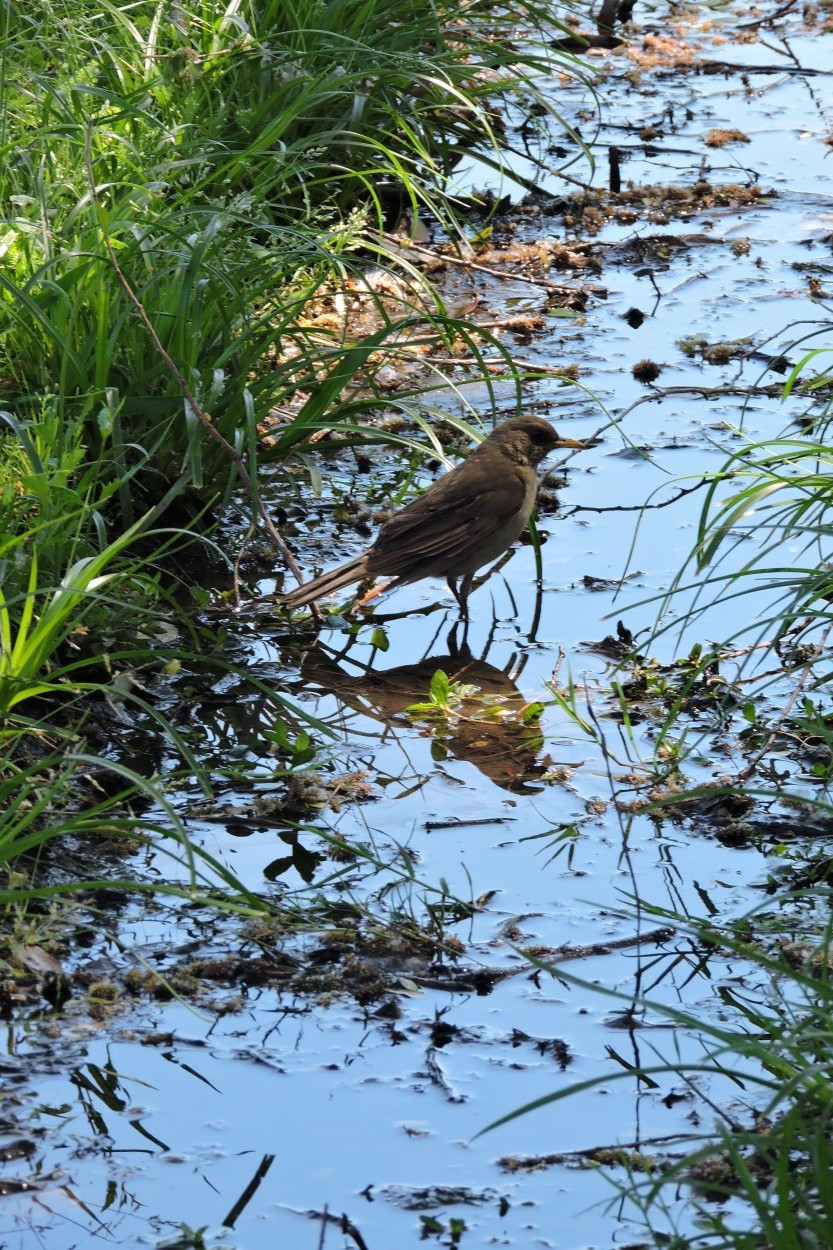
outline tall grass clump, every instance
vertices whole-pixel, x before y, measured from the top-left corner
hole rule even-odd
[[[808,376],[808,366],[828,363],[830,348],[806,350],[783,387],[782,401],[791,401],[795,415],[793,427],[777,437],[755,442],[747,437],[707,481],[694,544],[665,597],[655,635],[666,629],[687,628],[715,605],[732,603],[736,623],[731,640],[777,649],[786,631],[791,631],[800,617],[810,612],[813,626],[831,620],[829,605],[833,591],[833,455],[829,446],[833,412],[829,400],[833,375],[828,369]],[[824,323],[807,338],[830,337],[830,323]],[[668,607],[675,608],[676,622],[664,622],[662,617]],[[798,342],[784,349],[785,358],[802,346]]]
[[[830,977],[831,924],[822,924],[816,937],[789,943],[781,936],[788,923],[782,910],[769,907],[722,927],[713,917],[700,920],[649,907],[651,918],[676,930],[674,965],[682,960],[707,978],[715,1008],[697,1012],[587,982],[533,957],[535,966],[592,994],[601,994],[642,1022],[638,1065],[621,1065],[576,1087],[566,1086],[494,1121],[485,1131],[580,1092],[609,1088],[611,1081],[626,1081],[658,1101],[678,1097],[682,1089],[691,1108],[683,1130],[620,1148],[613,1141],[600,1150],[607,1178],[617,1193],[618,1214],[643,1225],[638,1244],[671,1250],[803,1250],[830,1246],[833,1227],[833,1103],[829,1071],[833,1037],[833,988]],[[698,1057],[684,1060],[679,1045],[663,1046],[669,1028],[697,1039]],[[807,916],[807,894],[781,900]],[[737,976],[738,961],[744,962],[744,976]],[[721,978],[724,962],[732,970]],[[645,1040],[652,1028],[655,1042]]]
[[[783,953],[765,940],[770,924],[776,933],[785,926],[784,906],[806,916],[809,895],[781,899],[777,918],[762,914],[747,918],[751,943],[708,922],[686,925],[696,945],[708,942],[714,956],[742,957],[751,969],[741,984],[730,983],[719,990],[725,1022],[720,1024],[661,1009],[658,1013],[700,1036],[703,1047],[702,1073],[731,1081],[737,1096],[706,1121],[710,1126],[696,1146],[678,1151],[650,1178],[633,1176],[628,1187],[658,1245],[669,1245],[666,1228],[677,1225],[681,1235],[670,1243],[705,1250],[789,1250],[830,1244],[833,1227],[833,1109],[829,1076],[833,998],[829,972],[830,924],[822,924],[817,935],[791,944],[781,938]],[[681,1080],[695,1089],[700,1077],[674,1061],[654,1067],[659,1079]]]
[[[486,5],[444,10],[425,4],[404,11],[390,0],[368,0],[358,5],[242,0],[175,6],[151,2],[90,6],[58,0],[33,7],[10,0],[4,9],[0,111],[0,202],[4,207],[0,285],[0,376],[16,415],[53,391],[61,413],[85,420],[92,454],[153,496],[183,475],[200,490],[222,490],[231,470],[228,456],[207,434],[170,366],[172,362],[219,434],[240,452],[255,455],[258,423],[278,408],[289,409],[330,374],[343,374],[343,333],[313,334],[303,326],[303,311],[322,286],[363,265],[360,249],[379,250],[391,203],[452,222],[454,167],[469,152],[498,165],[501,158],[499,101],[536,93],[535,78],[554,58],[545,48],[544,9],[527,2],[512,19],[528,33],[520,49],[506,39],[505,20]],[[155,344],[137,310],[138,301],[159,339]]]
[[[683,591],[694,592],[686,623],[718,601],[734,600],[738,623],[737,636],[778,639],[798,615],[812,608],[817,620],[830,617],[827,595],[833,590],[830,537],[833,512],[833,455],[829,446],[818,438],[795,435],[748,445],[735,452],[707,486],[695,547],[674,583],[669,599]],[[770,591],[770,607],[763,619],[757,610],[743,613],[747,596]]]
[[[183,818],[169,797],[170,787],[192,788],[209,797],[217,764],[199,756],[159,705],[166,672],[187,662],[227,673],[221,657],[188,652],[198,637],[157,562],[172,547],[181,548],[193,536],[155,524],[165,501],[121,531],[108,524],[104,515],[121,482],[100,477],[84,446],[82,422],[62,424],[49,400],[38,414],[23,422],[0,410],[0,918],[14,925],[25,913],[26,904],[98,884],[99,850],[81,856],[95,875],[92,880],[73,880],[56,868],[50,844],[68,839],[97,848],[99,841],[133,850],[151,841],[176,876],[168,892],[250,910],[262,908],[230,871],[190,841]],[[290,723],[311,724],[278,692],[269,692],[277,715]],[[149,889],[148,881],[117,881],[124,888]],[[147,764],[140,772],[134,766],[136,742]],[[0,958],[9,926],[0,922]],[[121,855],[114,850],[111,867],[120,868]]]

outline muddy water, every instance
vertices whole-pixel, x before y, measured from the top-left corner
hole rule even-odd
[[[661,4],[643,7],[633,44],[673,33],[702,57],[741,66],[707,74],[647,64],[635,83],[633,58],[622,52],[598,55],[604,116],[596,184],[604,186],[606,144],[620,148],[625,186],[758,185],[765,194],[650,220],[647,211],[574,228],[574,238],[591,241],[607,299],[592,299],[582,320],[551,319],[550,328],[516,347],[519,356],[557,369],[579,366],[582,388],[548,378],[527,387],[526,404],[572,437],[586,437],[622,414],[597,448],[570,461],[558,499],[543,504],[543,586],[536,590],[534,551],[525,545],[476,593],[464,657],[445,587],[427,583],[399,590],[375,612],[388,649],[378,650],[369,625],[355,637],[328,627],[315,648],[261,608],[230,621],[229,650],[265,685],[285,692],[334,731],[326,746],[346,801],[305,817],[311,828],[293,839],[266,803],[281,787],[265,779],[224,789],[210,812],[185,793],[178,802],[193,835],[253,889],[318,902],[327,925],[361,907],[391,931],[423,926],[447,944],[441,962],[416,943],[365,948],[363,1004],[324,974],[339,959],[313,931],[294,940],[287,976],[232,975],[201,1008],[148,1003],[99,1024],[78,1011],[9,1025],[5,1067],[8,1125],[35,1153],[3,1164],[6,1178],[28,1178],[0,1207],[0,1236],[9,1247],[150,1246],[203,1226],[211,1246],[268,1247],[467,1245],[599,1247],[639,1240],[642,1227],[598,1170],[556,1165],[516,1171],[501,1158],[557,1154],[687,1132],[710,1117],[692,1089],[668,1080],[652,1091],[620,1078],[626,1064],[701,1053],[698,1038],[626,1006],[633,989],[714,1019],[724,1010],[714,988],[750,974],[726,959],[696,970],[682,938],[651,937],[652,924],[633,918],[633,896],[686,913],[741,914],[760,899],[755,887],[777,862],[764,848],[725,846],[708,826],[617,814],[610,782],[652,754],[650,721],[629,740],[605,721],[608,757],[552,701],[548,680],[578,683],[581,708],[605,713],[608,661],[595,646],[622,620],[635,635],[653,629],[656,605],[632,606],[663,592],[691,550],[702,494],[683,492],[740,445],[777,435],[807,406],[738,390],[779,380],[758,358],[712,365],[681,350],[681,339],[744,340],[773,356],[825,320],[807,277],[830,281],[829,147],[833,36],[778,26],[757,43],[674,27]],[[402,710],[425,694],[437,667],[504,698],[545,702],[540,746],[515,716],[497,733],[408,720]],[[227,682],[198,698],[193,730],[205,756],[271,764],[263,736],[276,708]],[[235,930],[182,907],[125,911],[120,936],[151,967],[177,953],[237,959]],[[696,642],[728,636],[768,607],[764,590],[759,603],[723,601],[696,623],[685,620],[686,598],[673,605],[680,625],[652,643],[652,653],[670,660]],[[541,311],[546,293],[479,275],[470,280],[491,310]],[[475,1137],[490,1121],[518,1106],[598,1076],[605,1084]],[[560,218],[541,211],[512,222],[511,242],[569,235]],[[516,947],[573,955],[563,966],[587,982],[579,987],[531,968]],[[365,848],[366,860],[338,862],[319,838],[320,831]],[[112,939],[94,938],[88,963],[107,972],[118,958]],[[329,486],[360,494],[369,480],[335,463]],[[739,129],[750,141],[711,149],[704,135],[717,126]],[[655,391],[634,380],[632,366],[647,358],[663,366]],[[558,87],[559,109],[577,121],[586,102]],[[354,537],[336,526],[327,531],[327,549],[347,554]],[[329,495],[310,511],[309,534],[330,523]],[[711,777],[719,762],[706,753],[687,775]],[[717,1105],[736,1094],[713,1080],[706,1092]],[[242,953],[253,967],[263,952],[253,938]],[[396,469],[380,454],[374,483]]]

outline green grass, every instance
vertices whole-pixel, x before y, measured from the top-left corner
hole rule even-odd
[[[95,10],[56,0],[36,6],[10,4],[5,11],[0,108],[0,201],[14,206],[3,228],[0,280],[0,375],[20,416],[47,391],[56,394],[60,414],[83,418],[95,457],[157,496],[183,475],[200,490],[227,490],[231,464],[201,426],[112,266],[116,263],[173,363],[221,435],[256,464],[257,424],[277,408],[291,409],[327,385],[328,404],[317,403],[320,417],[339,422],[338,394],[367,358],[344,333],[310,332],[301,314],[321,288],[362,272],[366,248],[395,264],[382,239],[387,199],[454,226],[453,169],[468,152],[499,165],[501,100],[537,98],[535,77],[554,60],[543,42],[551,15],[529,3],[513,17],[530,36],[522,51],[506,38],[505,19],[485,5],[446,11],[428,5],[406,12],[388,0],[360,4],[208,3],[172,9],[161,3],[106,4]],[[380,306],[381,342],[402,328]],[[442,307],[434,301],[435,332],[442,334]]]

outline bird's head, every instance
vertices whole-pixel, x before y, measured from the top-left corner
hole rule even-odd
[[[580,441],[562,437],[549,422],[541,418],[530,416],[517,416],[509,419],[499,425],[489,436],[488,442],[495,443],[507,452],[515,460],[526,462],[535,467],[552,451],[558,448],[582,449],[585,445]]]

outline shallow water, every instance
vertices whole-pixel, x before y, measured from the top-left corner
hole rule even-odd
[[[520,734],[446,741],[401,713],[428,686],[388,671],[423,662],[423,676],[450,664],[451,603],[443,585],[418,584],[390,595],[377,610],[389,650],[373,651],[369,627],[357,639],[326,629],[315,652],[264,609],[229,620],[230,648],[266,686],[283,692],[330,726],[337,771],[365,773],[372,798],[321,814],[319,826],[368,848],[378,862],[342,869],[318,861],[314,829],[292,844],[280,822],[250,811],[251,789],[227,789],[224,812],[200,815],[193,794],[176,798],[193,834],[254,890],[296,890],[361,904],[383,919],[432,923],[461,942],[466,982],[441,984],[449,972],[411,954],[368,955],[395,991],[365,1006],[323,987],[316,1001],[275,984],[250,984],[235,1014],[198,1013],[179,1003],[140,1006],[101,1025],[72,1010],[8,1025],[5,1096],[9,1132],[35,1142],[29,1189],[3,1198],[0,1237],[9,1248],[156,1245],[185,1224],[233,1247],[416,1246],[422,1239],[471,1247],[604,1247],[639,1242],[642,1228],[598,1169],[556,1166],[511,1172],[498,1163],[502,1155],[545,1155],[690,1131],[708,1120],[694,1093],[665,1080],[648,1092],[623,1076],[623,1064],[701,1055],[701,1041],[650,1012],[630,1019],[625,1009],[635,989],[709,1020],[726,1018],[715,984],[742,984],[750,970],[723,956],[697,967],[685,937],[665,937],[564,962],[586,986],[551,978],[523,961],[515,946],[555,949],[629,938],[658,927],[633,915],[635,896],[690,914],[740,915],[761,900],[756,887],[776,862],[768,848],[724,845],[706,824],[621,817],[611,800],[610,761],[552,704],[543,713],[544,745],[531,758]],[[552,703],[547,681],[572,675],[601,716],[610,661],[591,648],[623,620],[635,634],[653,629],[659,596],[691,552],[702,495],[677,495],[745,443],[778,435],[807,402],[694,391],[759,382],[766,365],[757,359],[711,366],[683,354],[678,341],[698,332],[712,341],[745,338],[774,356],[827,315],[807,287],[807,264],[830,271],[828,78],[754,74],[747,89],[736,71],[718,75],[647,73],[638,88],[614,72],[602,87],[605,141],[634,146],[622,174],[636,185],[757,180],[770,198],[753,206],[715,208],[661,224],[611,222],[596,233],[607,300],[594,300],[580,322],[557,319],[517,352],[550,366],[580,365],[583,390],[549,378],[527,387],[526,404],[572,437],[586,437],[607,423],[601,405],[624,419],[597,448],[570,461],[557,513],[543,509],[543,587],[536,593],[534,553],[523,545],[475,596],[468,645],[497,689]],[[263,734],[276,709],[229,683],[207,691],[192,724],[205,752],[270,762]],[[151,965],[181,946],[224,954],[237,947],[229,929],[183,907],[149,913],[129,907],[120,920],[120,937]],[[724,598],[701,620],[685,621],[686,597],[673,606],[681,625],[653,642],[650,653],[671,660],[697,641],[729,636],[755,613]],[[602,1085],[477,1136],[497,1116],[575,1083],[609,1075]],[[605,721],[615,774],[650,754],[650,722],[629,742]],[[802,65],[833,73],[833,36],[792,36],[790,46]],[[743,65],[773,64],[774,50],[730,38],[710,54]],[[659,386],[687,388],[660,400],[632,377],[632,367],[647,356],[663,365]],[[645,153],[631,126],[670,115],[678,127]],[[740,128],[752,142],[719,150],[704,148],[703,133],[719,124]],[[560,233],[559,218],[530,218],[513,238]],[[106,970],[116,953],[113,940],[101,932],[87,955]],[[514,309],[545,306],[533,288],[505,288]],[[300,961],[323,959],[312,933],[292,946]],[[360,493],[368,482],[338,464],[334,481]],[[709,1081],[708,1094],[717,1104],[737,1096],[729,1082]],[[498,284],[476,275],[470,281],[496,307]],[[582,104],[559,87],[559,107],[566,113]],[[484,902],[461,918],[452,898]],[[637,330],[623,318],[634,307],[647,315]],[[5,1177],[27,1176],[27,1166],[11,1159]],[[653,5],[645,21],[665,22],[665,5]],[[735,240],[749,240],[749,254],[732,254]],[[723,764],[706,756],[702,775]],[[684,240],[666,251],[656,239]],[[379,475],[394,470],[380,453]]]

